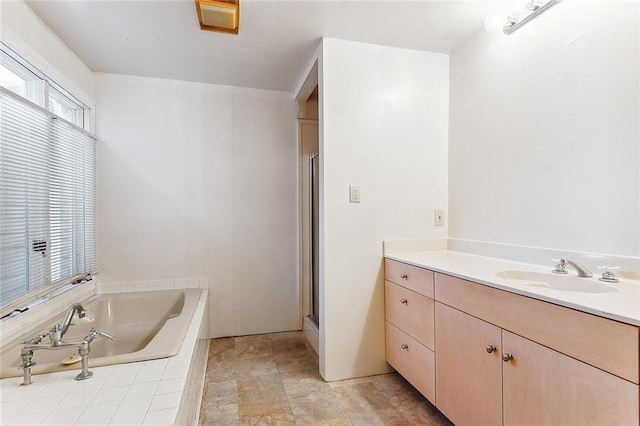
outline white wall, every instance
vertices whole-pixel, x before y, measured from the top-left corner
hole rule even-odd
[[[106,74],[95,74],[95,88],[98,116],[98,257],[102,281],[117,282],[203,276],[209,278],[211,294],[210,307],[211,332],[213,337],[297,329],[299,321],[299,294],[297,260],[296,130],[294,101],[290,93],[235,88],[205,84]]]
[[[8,1],[0,1],[0,40],[49,77],[89,106],[93,106],[93,77],[90,70],[42,20],[21,0],[12,0]]]
[[[324,39],[320,61],[320,96],[321,216],[321,303],[320,346],[321,372],[327,381],[387,372],[384,350],[384,293],[382,239],[426,237],[447,237],[446,227],[433,227],[433,210],[447,207],[448,65],[447,55],[330,39]],[[349,184],[360,185],[361,204],[349,204]]]
[[[451,91],[449,181],[450,237],[475,240],[634,256],[640,255],[640,136],[639,35],[640,7],[637,2],[588,1],[561,2],[510,36],[479,34],[451,53]]]

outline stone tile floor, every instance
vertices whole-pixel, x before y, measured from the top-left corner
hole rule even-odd
[[[452,425],[443,415],[399,375],[394,373],[329,383],[323,381],[318,372],[318,357],[302,332],[286,332],[270,334],[217,339],[211,339],[200,419],[201,425],[308,425]]]

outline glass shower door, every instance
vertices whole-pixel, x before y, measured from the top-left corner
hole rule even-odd
[[[311,311],[310,318],[317,326],[320,320],[319,297],[319,154],[314,154],[310,156],[310,214],[311,230],[310,234],[311,260],[311,289],[310,293],[311,297]]]

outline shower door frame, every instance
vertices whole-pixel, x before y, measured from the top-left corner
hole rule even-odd
[[[310,221],[309,232],[309,270],[310,275],[309,280],[310,285],[309,298],[309,319],[318,326],[320,322],[320,309],[319,305],[320,301],[319,290],[319,227],[319,153],[309,155],[309,217]]]

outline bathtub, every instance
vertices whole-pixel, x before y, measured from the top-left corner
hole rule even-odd
[[[82,340],[89,332],[92,327],[115,336],[118,340],[114,342],[105,338],[95,339],[90,347],[89,366],[94,367],[156,359],[175,356],[179,351],[199,300],[201,293],[201,289],[183,289],[181,290],[109,294],[93,296],[81,302],[86,311],[86,316],[82,318],[74,317],[71,325],[62,340],[66,342]],[[65,312],[63,311],[57,315],[25,330],[20,338],[3,346],[0,352],[0,378],[21,376],[20,344],[22,340],[30,338],[42,331],[47,331],[62,320]],[[35,350],[33,360],[37,365],[32,368],[32,374],[36,374],[80,369],[80,362],[65,366],[62,361],[78,353],[76,348],[71,347],[57,350]],[[50,339],[44,338],[42,343],[47,344]]]

